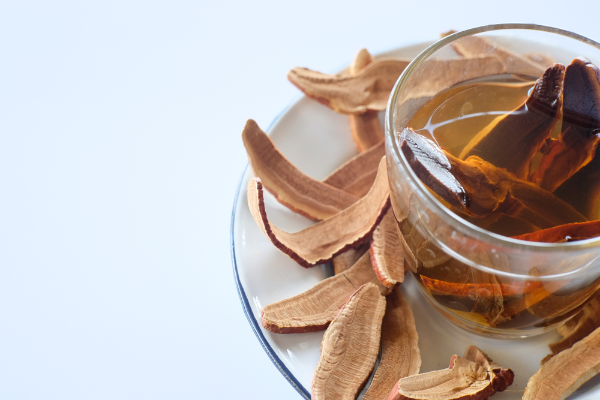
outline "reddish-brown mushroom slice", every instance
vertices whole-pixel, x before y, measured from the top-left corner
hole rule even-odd
[[[256,176],[260,178],[265,188],[275,196],[278,201],[294,211],[308,218],[316,221],[325,219],[346,208],[357,201],[359,197],[346,192],[340,189],[314,179],[306,175],[299,170],[279,152],[266,133],[259,128],[255,121],[248,120],[242,134],[243,141],[252,167]]]
[[[349,117],[352,136],[359,152],[365,151],[381,142],[384,137],[384,133],[380,123],[377,111],[368,111],[362,114],[350,114]],[[365,49],[361,49],[355,57],[349,69],[350,76],[356,76],[368,65],[373,61],[371,54]]]
[[[269,222],[266,214],[262,182],[256,178],[251,179],[248,185],[248,202],[251,213],[256,223],[268,239],[281,251],[304,267],[309,267],[319,264],[329,262],[335,256],[350,248],[355,247],[363,243],[364,238],[371,234],[386,213],[390,205],[388,180],[385,157],[383,157],[379,165],[377,177],[370,191],[363,197],[349,207],[329,218],[298,232],[293,233],[285,232]]]
[[[562,131],[557,139],[550,139],[542,149],[544,155],[537,170],[532,174],[531,181],[552,192],[594,158],[600,138],[600,70],[587,59],[579,58],[574,60],[566,69],[564,83],[564,98]]]
[[[533,213],[555,225],[586,221],[585,217],[568,204],[547,191],[530,182],[519,179],[513,174],[475,156],[470,157],[464,161],[441,149],[434,143],[407,127],[400,135],[401,149],[409,164],[421,181],[444,200],[465,214],[477,217],[485,217],[497,211],[507,212],[509,216],[511,211],[519,211],[520,207],[508,207],[506,202],[519,203]]]
[[[412,311],[404,299],[398,286],[387,297],[386,311],[383,320],[381,338],[381,360],[370,386],[362,400],[380,400],[386,398],[397,381],[402,378],[420,373],[421,359],[416,328]]]
[[[337,275],[351,268],[370,248],[370,244],[366,243],[358,247],[350,249],[339,255],[334,257],[332,260],[334,271],[334,275]]]
[[[380,143],[354,157],[345,163],[323,180],[324,183],[349,193],[355,196],[362,197],[368,192],[374,181],[377,173],[379,162],[385,154],[385,144],[383,140]]]
[[[489,38],[473,35],[458,40],[452,43],[452,46],[457,53],[465,57],[475,57],[483,55],[491,56],[495,56],[505,65],[508,72],[533,76],[540,76],[548,65],[544,63],[544,60],[537,61],[532,59],[526,55],[521,55],[510,50],[496,43],[492,43]]]
[[[350,76],[346,74],[328,75],[304,68],[295,68],[288,72],[288,79],[308,96],[326,105],[336,112],[347,114],[360,114],[369,110],[376,111],[381,111],[385,110],[391,92],[399,76],[410,62],[409,60],[389,59],[378,59],[369,64],[357,76]],[[432,80],[430,76],[414,89],[413,97],[420,97],[437,93],[441,87],[449,87],[455,84],[478,76],[472,75],[476,69],[479,74],[482,70],[474,67],[478,66],[485,69],[486,74],[496,74],[504,72],[504,65],[495,57],[475,57],[477,58],[446,60],[429,60],[426,66],[427,71],[445,70],[446,74],[439,76],[437,80]]]
[[[522,400],[561,400],[566,398],[600,371],[600,328],[595,331],[569,348],[554,356],[541,367],[539,371],[529,379]]]
[[[554,128],[560,119],[563,99],[563,86],[565,67],[561,64],[555,64],[544,72],[543,76],[537,81],[530,95],[523,105],[511,112],[497,118],[470,141],[460,153],[459,158],[464,160],[471,156],[477,156],[499,168],[504,168],[522,179],[529,175],[529,166],[533,157],[550,137]]]
[[[404,262],[403,249],[398,235],[397,224],[391,207],[373,233],[370,249],[371,262],[376,274],[385,287],[393,288],[398,283],[403,282],[405,273],[404,268]]]
[[[388,400],[420,400],[424,399],[449,400],[484,400],[493,394],[494,390],[489,373],[484,367],[473,361],[454,355],[451,360],[449,368],[406,377],[399,380],[390,393]]]
[[[526,234],[512,237],[521,240],[540,242],[553,243],[559,243],[583,240],[600,236],[600,220],[587,222],[566,224]]]
[[[495,362],[485,353],[477,347],[472,345],[465,350],[464,358],[477,363],[486,369],[490,374],[493,388],[495,392],[501,392],[507,389],[514,382],[514,373],[510,368],[505,369]]]
[[[272,332],[282,334],[311,332],[324,330],[335,317],[353,293],[366,283],[373,283],[378,287],[382,296],[387,294],[391,291],[382,285],[373,271],[368,254],[365,254],[349,269],[335,276],[325,279],[310,289],[300,294],[265,306],[262,311],[262,324],[264,328]]]
[[[325,333],[321,346],[321,355],[313,378],[311,396],[311,400],[354,400],[368,379],[375,365],[378,353],[381,333],[381,325],[386,306],[386,302],[375,285],[369,283],[361,287],[350,299],[333,321]]]

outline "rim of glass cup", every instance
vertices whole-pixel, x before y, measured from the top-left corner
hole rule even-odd
[[[528,242],[493,233],[468,222],[452,212],[431,194],[409,166],[403,154],[398,148],[395,138],[395,111],[399,94],[401,93],[408,78],[421,62],[446,45],[458,39],[480,33],[507,30],[527,30],[547,32],[564,36],[589,45],[600,51],[600,43],[581,35],[557,28],[535,24],[507,23],[482,26],[454,33],[434,43],[421,52],[405,69],[394,86],[388,102],[386,113],[386,135],[392,136],[390,141],[393,151],[400,161],[400,166],[411,187],[426,204],[430,210],[461,232],[481,241],[502,246],[511,249],[537,252],[541,251],[548,252],[572,252],[600,247],[600,237],[573,242],[557,243]],[[564,277],[586,269],[590,265],[588,264],[577,269],[561,274],[538,277],[544,279]],[[509,273],[511,275],[522,275]]]

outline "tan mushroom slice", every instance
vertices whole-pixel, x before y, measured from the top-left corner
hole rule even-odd
[[[334,257],[332,260],[334,270],[334,274],[337,275],[351,268],[365,253],[369,251],[370,246],[367,242],[359,247],[350,249],[339,255]]]
[[[398,286],[387,297],[386,311],[383,320],[381,338],[381,360],[370,386],[362,400],[381,400],[387,397],[397,381],[402,378],[420,373],[421,359],[418,343],[418,336],[412,311],[404,299]]]
[[[596,329],[588,336],[576,343],[572,347],[561,352],[542,365],[539,371],[529,379],[522,400],[561,400],[566,398],[600,371],[600,329]]]
[[[371,261],[376,274],[385,287],[393,288],[396,284],[404,281],[404,260],[402,244],[398,235],[397,224],[391,207],[375,230],[374,230],[370,248]]]
[[[349,160],[324,179],[323,183],[345,191],[355,196],[362,197],[368,192],[374,181],[377,173],[379,162],[385,154],[385,144],[383,140],[380,143],[361,153]]]
[[[335,75],[329,75],[303,68],[294,68],[288,72],[288,79],[308,96],[324,104],[337,112],[348,114],[360,114],[369,111],[385,111],[391,91],[400,75],[410,62],[409,60],[382,58],[369,64],[355,76],[341,74]],[[411,93],[411,97],[431,96],[444,87],[449,87],[457,83],[479,76],[474,76],[474,71],[481,72],[477,67],[485,68],[486,75],[502,73],[505,66],[495,57],[475,57],[477,58],[446,60],[429,60],[423,73],[429,78],[422,80],[419,84]],[[448,73],[431,80],[430,73],[437,70],[444,70]]]
[[[521,179],[527,178],[531,161],[534,155],[540,150],[552,133],[561,116],[563,97],[563,84],[565,72],[565,67],[561,64],[555,64],[547,69],[542,77],[538,79],[530,95],[522,105],[510,113],[498,117],[471,140],[460,153],[459,158],[464,160],[471,156],[477,156],[499,168],[504,168]]]
[[[600,295],[595,295],[593,299],[587,304],[577,316],[577,318],[574,317],[575,325],[558,331],[563,337],[562,339],[548,345],[552,353],[550,356],[551,357],[571,347],[577,342],[585,337],[600,327]]]
[[[248,120],[242,134],[243,141],[252,167],[256,176],[260,178],[265,188],[275,196],[278,201],[294,211],[312,220],[323,220],[346,208],[357,201],[359,197],[346,192],[342,189],[336,188],[307,176],[299,170],[279,152],[269,137],[259,127],[254,120]]]
[[[506,67],[509,73],[513,73],[534,76],[540,76],[549,65],[545,64],[546,58],[538,60],[533,58],[529,55],[522,55],[515,53],[504,47],[490,41],[490,39],[473,35],[458,40],[452,43],[452,46],[457,53],[465,57],[475,57],[484,55],[497,57]]]
[[[449,368],[406,377],[399,380],[390,393],[388,400],[420,400],[424,399],[433,400],[485,400],[495,392],[488,371],[482,366],[465,358],[453,355]]]
[[[313,378],[311,396],[311,400],[354,400],[368,379],[375,365],[378,353],[381,333],[381,326],[386,306],[385,298],[381,296],[379,289],[373,284],[369,283],[361,287],[351,298],[332,322],[324,335],[321,347],[321,355]]]
[[[363,284],[372,283],[378,287],[382,295],[388,294],[390,290],[381,284],[373,271],[368,254],[365,254],[349,269],[335,276],[325,279],[310,289],[298,295],[265,306],[262,311],[262,324],[264,328],[272,332],[282,334],[311,332],[324,330],[335,317],[353,293],[357,291]]]
[[[349,207],[329,218],[298,232],[293,233],[285,232],[269,222],[267,218],[263,193],[263,186],[260,179],[255,178],[251,179],[248,185],[248,202],[251,213],[256,223],[268,239],[281,251],[304,267],[309,267],[319,264],[329,262],[335,256],[351,248],[356,247],[363,243],[365,237],[371,234],[390,206],[389,190],[385,157],[383,157],[379,165],[377,177],[370,190],[367,194]]]
[[[352,136],[359,152],[365,151],[376,145],[384,139],[384,133],[380,123],[377,111],[368,111],[362,114],[350,114],[349,119]],[[350,76],[356,76],[368,65],[374,60],[371,55],[366,49],[362,49],[356,55],[349,69]]]
[[[495,362],[485,353],[477,347],[472,345],[467,348],[463,357],[469,360],[477,363],[486,369],[491,375],[492,385],[495,392],[501,392],[507,389],[514,382],[514,372],[509,368],[505,369]]]

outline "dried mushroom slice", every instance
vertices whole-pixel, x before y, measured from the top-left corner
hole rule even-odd
[[[342,190],[355,196],[362,197],[368,192],[374,181],[377,173],[379,162],[385,154],[385,144],[383,140],[380,143],[361,153],[349,160],[324,179],[323,183]]]
[[[571,327],[565,333],[565,330],[557,330],[563,337],[562,339],[548,345],[552,353],[550,356],[554,356],[562,351],[572,347],[576,343],[584,338],[595,330],[600,327],[600,297],[597,293],[592,299],[582,310],[577,316],[577,318],[574,317],[575,325]]]
[[[538,168],[532,175],[531,181],[538,184],[546,190],[553,191],[593,159],[600,139],[600,75],[600,70],[587,59],[579,58],[574,60],[566,69],[564,83],[563,123],[558,139],[550,139],[542,149],[543,155]]]
[[[277,150],[270,138],[258,126],[254,120],[248,120],[242,134],[243,141],[246,148],[250,163],[256,176],[260,178],[265,188],[275,196],[278,201],[294,211],[312,220],[323,220],[346,208],[358,200],[356,196],[309,177],[299,170]]]
[[[382,325],[381,342],[381,360],[363,400],[381,400],[387,397],[397,381],[402,378],[420,373],[421,359],[418,343],[418,336],[412,311],[404,299],[398,286],[386,298],[387,303]]]
[[[350,249],[339,255],[334,257],[332,260],[334,271],[334,275],[337,275],[349,269],[369,250],[370,246],[367,242],[359,247]]]
[[[514,373],[510,368],[505,369],[495,362],[485,353],[477,347],[472,345],[465,350],[464,358],[477,363],[486,369],[490,374],[493,388],[495,392],[501,392],[507,389],[514,382]]]
[[[248,185],[248,202],[251,213],[256,223],[268,239],[281,251],[304,267],[309,267],[319,264],[328,262],[335,256],[351,248],[362,244],[365,237],[370,235],[387,211],[390,205],[389,192],[385,157],[383,157],[379,165],[377,177],[370,191],[363,197],[349,207],[329,218],[298,232],[293,233],[285,232],[269,222],[267,218],[263,193],[263,186],[259,178],[251,179]]]
[[[368,111],[362,114],[350,114],[349,118],[352,135],[359,152],[365,151],[383,141],[384,133],[379,120],[377,111]],[[355,57],[349,69],[350,76],[356,76],[368,65],[373,61],[371,54],[365,49],[361,49]]]
[[[522,179],[527,178],[531,161],[533,157],[550,137],[560,118],[563,98],[563,84],[565,68],[562,64],[555,64],[544,72],[543,76],[537,81],[530,95],[523,105],[508,114],[497,117],[494,121],[474,137],[465,147],[458,157],[463,160],[471,156],[477,156],[499,168],[504,168]]]
[[[600,371],[600,328],[595,331],[569,348],[556,355],[546,362],[529,380],[523,396],[523,400],[561,400],[566,398]]]
[[[526,55],[522,55],[515,53],[504,47],[498,44],[493,42],[488,38],[473,35],[461,39],[452,43],[452,46],[457,53],[465,57],[475,57],[484,55],[497,57],[506,67],[508,73],[517,74],[521,74],[533,76],[540,76],[548,65],[544,63],[544,60],[537,61]]]
[[[555,227],[513,237],[513,238],[528,241],[552,243],[561,243],[582,240],[600,236],[600,220],[592,221],[580,223],[575,223],[560,225]]]
[[[390,93],[397,79],[411,60],[387,59],[381,59],[371,63],[359,72],[356,76],[334,75],[324,74],[304,68],[294,68],[288,72],[288,78],[291,82],[308,96],[326,105],[336,112],[345,113],[363,113],[368,110],[381,111],[385,110]]]
[[[425,399],[438,400],[485,400],[494,393],[494,389],[488,371],[482,366],[475,362],[453,355],[449,368],[406,377],[399,380],[390,393],[388,400],[421,400]]]
[[[371,262],[376,274],[385,287],[393,288],[398,283],[403,282],[405,273],[404,268],[404,260],[402,244],[401,244],[396,225],[396,221],[391,207],[373,233],[370,249]]]
[[[381,294],[386,295],[390,290],[382,285],[373,271],[368,254],[364,254],[351,268],[335,276],[326,279],[301,294],[265,306],[262,311],[262,324],[264,328],[272,332],[282,334],[311,332],[324,330],[335,317],[353,293],[357,291],[363,284],[372,283],[379,289]]]
[[[385,298],[381,296],[377,287],[372,284],[366,284],[355,293],[332,322],[325,333],[321,346],[321,353],[313,379],[311,395],[311,400],[354,400],[369,377],[375,365],[378,353],[381,334],[381,326],[386,306]]]

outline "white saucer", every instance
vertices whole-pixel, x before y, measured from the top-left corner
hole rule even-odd
[[[332,267],[327,264],[305,269],[276,249],[263,235],[252,218],[247,205],[246,190],[251,172],[248,167],[243,175],[234,203],[231,230],[232,259],[235,278],[243,308],[259,341],[275,365],[304,398],[309,399],[312,377],[318,361],[323,332],[284,335],[272,333],[263,329],[260,322],[262,306],[301,293],[332,274]],[[506,392],[494,394],[493,400],[521,399],[527,381],[539,368],[541,359],[550,352],[547,344],[559,339],[558,333],[552,332],[533,338],[514,340],[489,339],[462,330],[441,316],[420,293],[413,278],[407,274],[407,280],[402,285],[402,292],[412,308],[416,322],[422,359],[421,372],[447,368],[452,354],[462,355],[468,345],[475,344],[489,354],[492,359],[504,367],[509,367],[515,372],[515,382]],[[311,177],[321,180],[337,167],[357,153],[351,135],[347,116],[339,114],[312,100],[302,97],[281,113],[267,130],[275,144],[288,159]],[[269,193],[265,192],[267,213],[273,223],[285,230],[296,231],[309,226],[312,222],[280,205]],[[595,376],[570,397],[579,400],[600,398],[600,376]],[[427,42],[402,47],[379,55],[412,58],[431,43]]]

